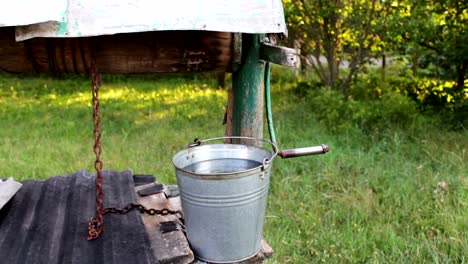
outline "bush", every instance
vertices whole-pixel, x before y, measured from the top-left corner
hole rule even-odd
[[[390,90],[386,82],[382,82],[380,75],[371,73],[369,74],[359,76],[359,78],[355,79],[350,88],[350,97],[357,100],[373,100],[381,98],[385,91]]]
[[[388,76],[384,81],[376,71],[372,71],[367,74],[358,76],[360,77],[355,79],[350,90],[351,97],[360,100],[372,100],[380,98],[385,92],[396,92],[409,97],[414,100],[422,111],[433,109],[441,110],[442,109],[455,110],[460,104],[464,104],[468,97],[468,79],[465,83],[465,87],[461,89],[457,87],[455,81],[446,81],[429,78],[417,78],[410,76],[400,76],[396,75]]]
[[[383,81],[378,71],[370,71],[367,73],[359,76],[352,83],[349,98],[345,99],[340,92],[328,90],[317,80],[310,78],[297,81],[293,90],[295,94],[301,97],[307,96],[319,119],[330,128],[342,130],[354,127],[366,131],[407,125],[415,119],[421,113],[427,116],[433,116],[432,120],[438,123],[445,128],[456,129],[468,127],[468,80],[463,89],[458,89],[454,81],[444,81],[427,78],[417,78],[406,76],[390,75]]]
[[[412,123],[418,116],[418,110],[416,104],[406,97],[397,93],[382,93],[379,99],[369,100],[355,100],[353,98],[346,100],[340,92],[323,89],[316,89],[309,92],[307,98],[313,111],[316,115],[319,121],[324,124],[330,129],[337,131],[344,131],[350,129],[360,129],[365,132],[369,132],[377,130],[382,130],[390,128],[406,126]]]
[[[413,78],[396,77],[391,79],[389,83],[393,90],[407,96],[416,102],[420,111],[430,115],[435,115],[440,117],[444,126],[455,129],[466,127],[468,126],[468,82],[465,82],[465,86],[463,89],[459,89],[454,81],[442,81],[424,78],[419,79]]]

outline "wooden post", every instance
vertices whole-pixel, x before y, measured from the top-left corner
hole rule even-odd
[[[259,138],[263,138],[263,116],[264,94],[263,84],[264,70],[264,62],[260,60],[260,42],[262,35],[254,34],[242,34],[242,57],[241,64],[237,70],[232,73],[232,97],[233,101],[232,108],[232,135],[237,136],[247,136]],[[243,139],[242,143],[252,145],[257,142],[244,141]]]

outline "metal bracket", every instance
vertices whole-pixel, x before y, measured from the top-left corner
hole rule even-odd
[[[273,45],[265,42],[261,44],[260,51],[260,59],[266,61],[284,66],[295,67],[296,63],[298,59],[298,55],[295,49],[279,46]]]
[[[177,185],[166,185],[163,192],[165,193],[167,199],[168,198],[175,197],[179,196],[179,189]]]
[[[138,196],[146,196],[151,195],[162,192],[164,188],[164,187],[162,184],[158,183],[152,183],[148,185],[144,185],[144,187],[136,192],[140,195]]]

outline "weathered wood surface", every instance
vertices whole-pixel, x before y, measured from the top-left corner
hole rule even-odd
[[[297,63],[298,57],[297,51],[294,49],[285,47],[277,46],[270,44],[266,43],[262,43],[260,51],[260,58],[265,61],[285,66],[295,67]]]
[[[161,264],[169,263],[182,264],[192,263],[194,261],[194,257],[184,233],[179,230],[162,234],[159,228],[160,223],[166,221],[178,221],[177,217],[173,215],[162,216],[158,215],[150,216],[152,215],[142,214],[143,222],[146,230],[148,234],[155,258],[159,260]],[[167,208],[171,210],[181,210],[180,200],[178,197],[167,199],[163,192],[143,197],[138,195],[138,202],[148,208],[162,209]],[[136,191],[137,191],[148,186],[146,185],[136,187]]]
[[[255,256],[249,259],[243,261],[230,263],[231,264],[260,264],[264,263],[265,260],[273,256],[274,252],[272,248],[269,246],[265,240],[261,240],[261,249],[259,253]],[[217,264],[215,263],[209,263],[197,260],[192,264]]]
[[[231,65],[233,34],[222,32],[190,31],[169,31],[149,32],[81,38],[37,38],[15,43],[15,31],[13,27],[0,27],[0,71],[15,73],[85,73],[89,71],[91,50],[95,57],[98,70],[102,73],[164,73],[173,72],[230,71]]]
[[[242,34],[242,63],[237,70],[232,73],[232,95],[233,100],[232,109],[227,110],[232,112],[232,135],[237,136],[245,136],[259,138],[263,138],[263,118],[264,88],[263,84],[265,63],[260,60],[260,47],[261,35],[255,34]],[[258,145],[262,145],[255,141],[249,140],[241,140],[241,144]]]

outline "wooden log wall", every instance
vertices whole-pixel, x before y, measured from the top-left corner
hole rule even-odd
[[[20,42],[15,42],[15,32],[14,27],[0,27],[0,71],[12,73],[89,73],[90,55],[94,54],[99,71],[103,73],[155,73],[216,71],[221,72],[230,71],[233,49],[233,34],[224,32],[194,31],[166,31],[133,33],[81,38],[36,38]]]

